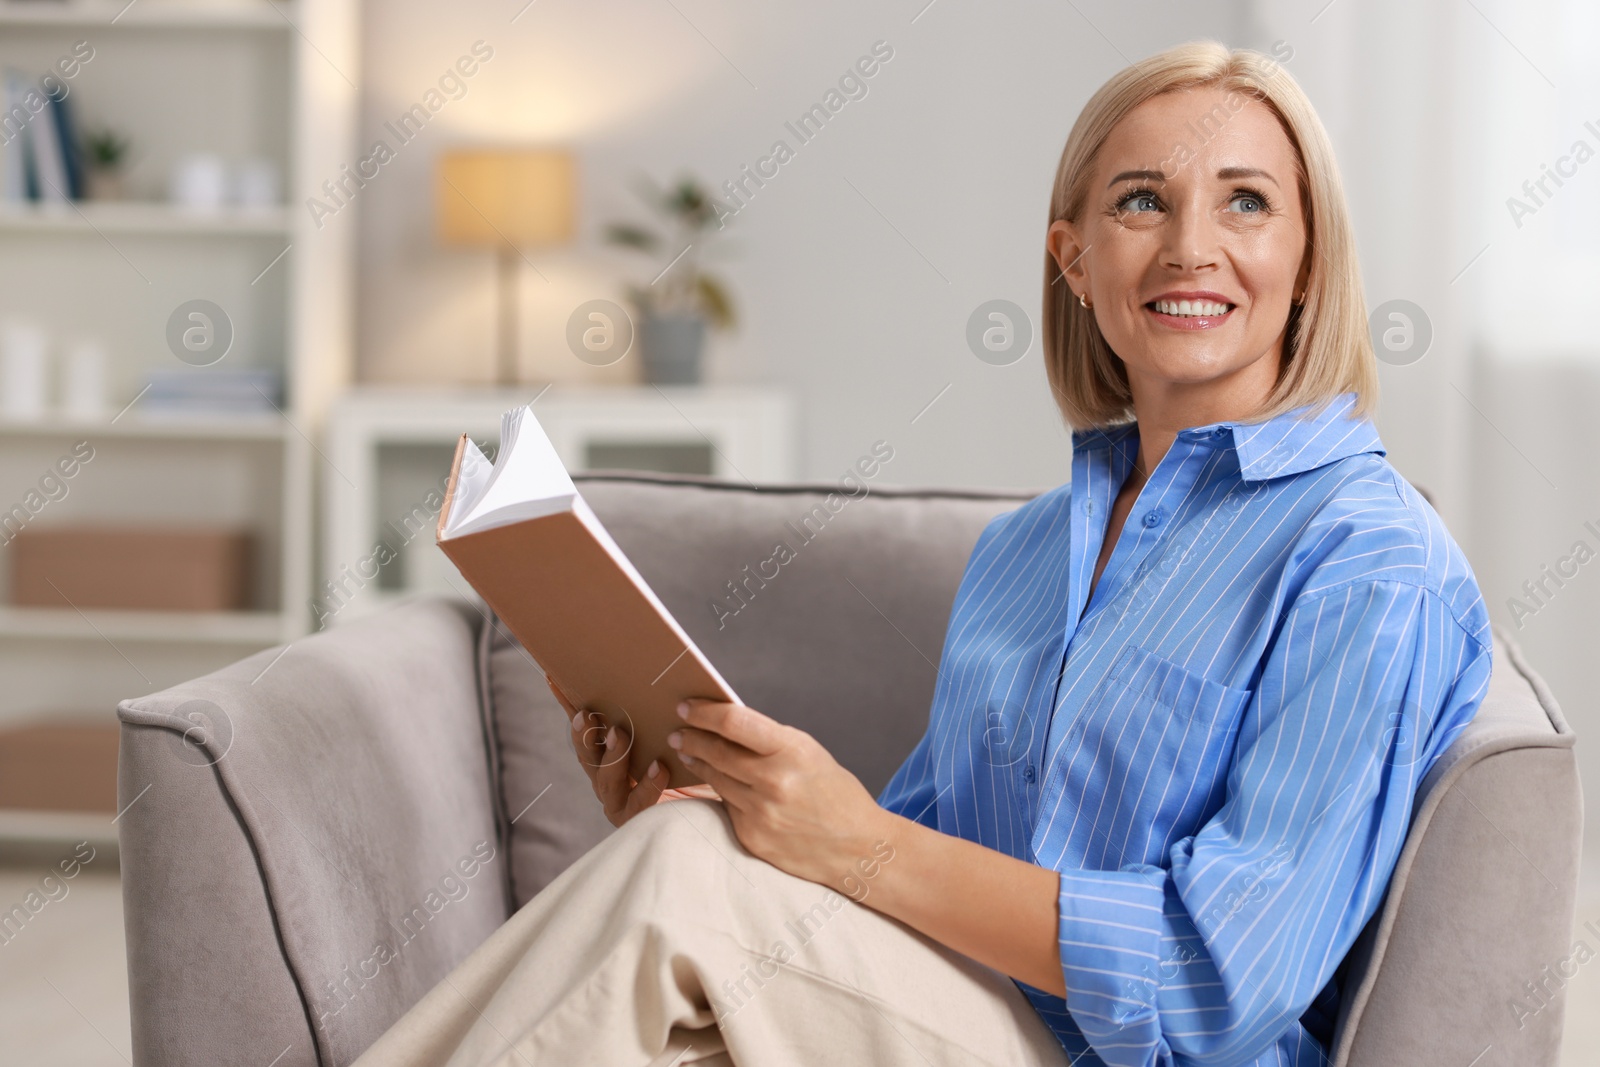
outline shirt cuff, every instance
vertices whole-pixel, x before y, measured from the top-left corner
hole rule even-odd
[[[1060,874],[1059,907],[1059,949],[1068,1009],[1079,1028],[1108,1067],[1140,1067],[1151,1062],[1162,1041],[1160,1021],[1156,1005],[1167,872],[1155,866],[1139,865],[1116,871],[1073,871]]]

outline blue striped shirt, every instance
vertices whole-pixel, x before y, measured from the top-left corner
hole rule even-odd
[[[1087,593],[1115,497],[1137,455],[1137,426],[1074,433],[1072,481],[987,524],[957,590],[926,734],[882,793],[881,805],[943,831],[1060,872],[1059,945],[1067,998],[1022,987],[1077,1065],[1323,1065],[1340,997],[1335,971],[1380,902],[1403,844],[1421,777],[1473,716],[1487,688],[1492,652],[1487,612],[1469,565],[1431,507],[1389,464],[1373,424],[1351,416],[1354,395],[1255,424],[1226,422],[1183,430],[1143,486],[1091,599]]]

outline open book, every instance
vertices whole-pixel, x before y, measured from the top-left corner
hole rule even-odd
[[[686,696],[740,703],[738,697],[663,604],[584,501],[528,406],[504,414],[499,451],[492,465],[465,433],[459,440],[437,531],[438,545],[517,638],[553,683],[577,706],[601,713],[609,724],[626,727],[633,739],[627,757],[634,778],[641,780],[652,759],[670,768],[672,788],[698,783],[664,739],[682,724],[675,707]]]

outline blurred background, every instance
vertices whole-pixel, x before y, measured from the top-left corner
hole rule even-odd
[[[115,705],[421,591],[463,590],[431,542],[455,435],[494,444],[501,411],[531,401],[569,465],[695,472],[752,481],[835,479],[878,439],[895,448],[880,480],[904,485],[1050,488],[1069,477],[1071,443],[1048,395],[1037,335],[1042,248],[1051,178],[1067,133],[1086,98],[1119,67],[1171,44],[1201,36],[1268,52],[1305,87],[1334,139],[1356,228],[1364,287],[1383,366],[1379,430],[1399,471],[1428,490],[1473,564],[1492,613],[1544,675],[1582,738],[1596,719],[1600,609],[1600,348],[1585,293],[1600,285],[1600,10],[1584,0],[1234,0],[980,4],[949,0],[749,6],[717,0],[388,0],[0,0],[0,805],[0,904],[25,918],[0,925],[0,1041],[31,1063],[120,1063],[130,1051],[116,858]],[[1600,1056],[1600,980],[1585,970],[1569,986],[1567,1063]],[[73,856],[79,871],[59,897],[39,893],[41,875]],[[1600,919],[1600,886],[1591,878],[1577,918]],[[1580,743],[1582,766],[1600,781],[1600,759]]]

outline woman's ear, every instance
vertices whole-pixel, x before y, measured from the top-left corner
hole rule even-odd
[[[1082,294],[1086,295],[1089,291],[1089,278],[1084,254],[1088,246],[1082,241],[1082,236],[1071,222],[1063,219],[1054,221],[1047,232],[1047,250],[1055,260],[1065,279],[1075,295]]]

